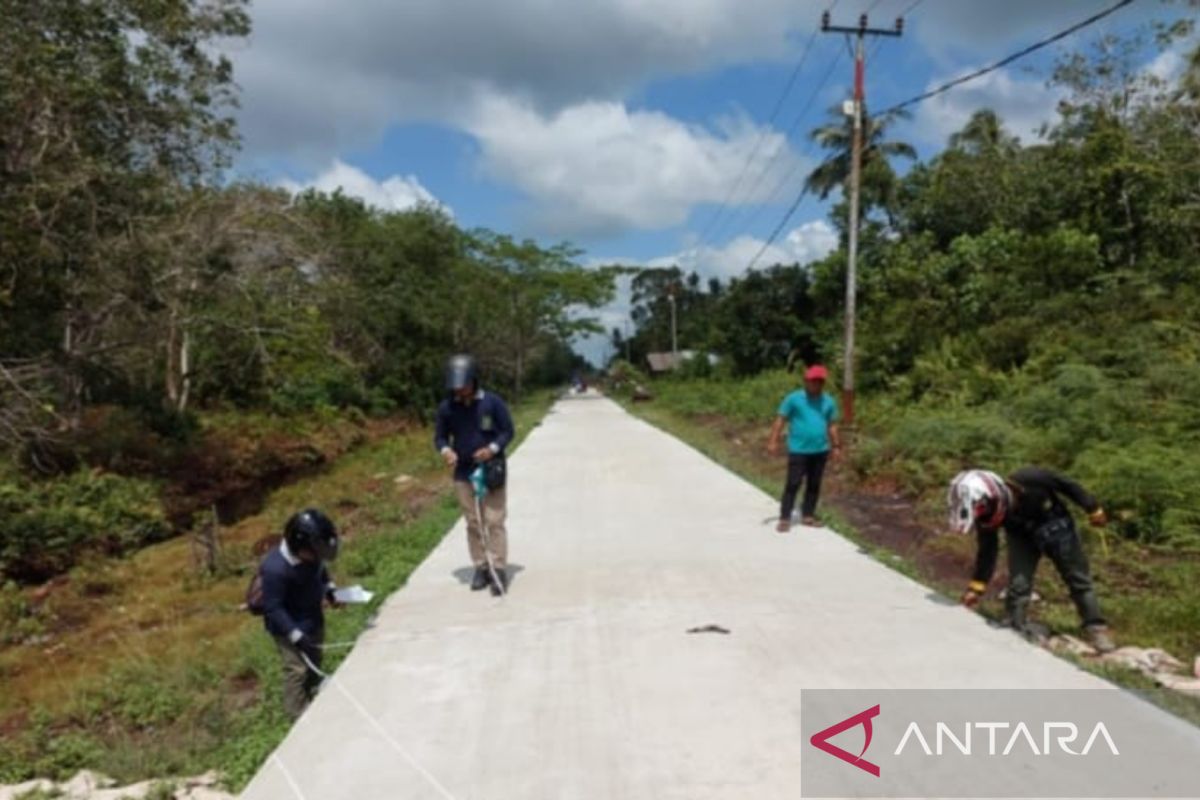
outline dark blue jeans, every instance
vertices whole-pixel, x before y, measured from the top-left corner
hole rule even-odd
[[[796,496],[802,483],[805,489],[801,512],[803,517],[810,517],[814,515],[819,498],[822,478],[829,455],[829,451],[812,454],[789,454],[787,478],[781,502],[780,519],[790,519],[795,504]]]

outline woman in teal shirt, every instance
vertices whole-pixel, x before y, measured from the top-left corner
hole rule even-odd
[[[838,409],[832,397],[823,391],[827,375],[825,367],[815,364],[805,372],[805,387],[803,391],[793,391],[786,396],[780,406],[768,440],[768,451],[773,455],[778,454],[780,437],[786,424],[788,431],[788,473],[781,501],[780,517],[776,530],[783,533],[788,531],[797,493],[802,482],[806,487],[801,512],[804,525],[817,525],[815,513],[825,466],[831,453],[836,457],[840,452],[840,435],[837,427]]]

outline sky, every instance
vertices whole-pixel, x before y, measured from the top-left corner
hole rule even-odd
[[[251,37],[228,45],[241,95],[239,122],[244,144],[235,166],[238,175],[289,188],[339,189],[385,210],[403,210],[420,202],[441,204],[464,227],[482,226],[549,244],[566,240],[584,249],[583,263],[671,264],[724,280],[743,273],[797,196],[805,176],[822,158],[807,136],[851,92],[853,66],[845,36],[815,33],[827,8],[835,25],[852,25],[867,10],[872,27],[890,28],[906,9],[903,37],[869,40],[866,87],[868,108],[883,108],[1007,54],[1112,5],[1113,0],[904,0],[341,0],[253,0]],[[1058,96],[1045,82],[1055,56],[1085,43],[1076,36],[1029,59],[919,105],[894,131],[928,159],[978,108],[993,107],[1024,142],[1036,138],[1038,126],[1053,118]],[[837,243],[826,202],[805,198],[761,262],[808,262],[826,255]],[[1181,10],[1160,0],[1139,0],[1079,36],[1121,33]],[[606,329],[623,326],[629,309],[623,295],[599,314]],[[1182,60],[1170,52],[1147,67],[1170,73]],[[579,348],[592,359],[604,357],[605,342],[591,339]]]

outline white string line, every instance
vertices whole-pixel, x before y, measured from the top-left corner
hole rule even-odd
[[[445,800],[456,800],[455,796],[433,775],[420,764],[402,744],[398,741],[379,723],[344,685],[341,680],[320,670],[303,651],[299,651],[302,658],[308,667],[316,674],[334,685],[372,726],[381,737],[432,786],[438,791]]]

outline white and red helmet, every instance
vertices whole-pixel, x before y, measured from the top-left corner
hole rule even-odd
[[[1012,495],[1003,478],[991,471],[977,469],[960,472],[951,482],[947,497],[950,528],[959,534],[968,534],[979,524],[994,530],[1003,522],[1012,501]]]

